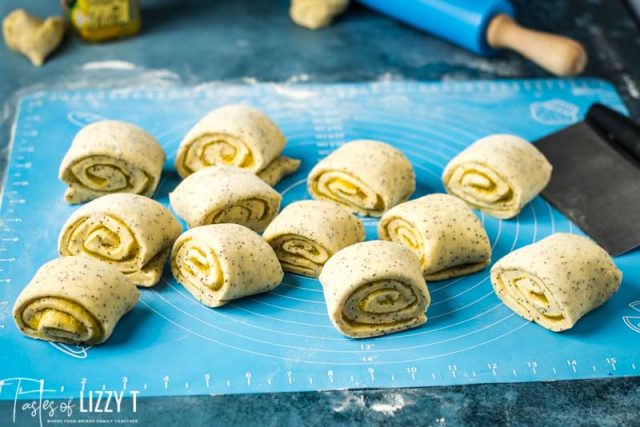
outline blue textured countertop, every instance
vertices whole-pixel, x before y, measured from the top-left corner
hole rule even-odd
[[[75,37],[68,37],[59,51],[40,69],[32,67],[25,59],[0,46],[0,168],[4,168],[6,152],[18,97],[33,90],[54,88],[195,85],[225,82],[367,81],[389,79],[452,80],[548,76],[544,71],[514,55],[506,52],[491,60],[483,59],[356,6],[329,28],[314,33],[297,27],[288,20],[286,0],[239,0],[231,1],[143,0],[143,32],[135,38],[90,47]],[[139,425],[295,425],[366,424],[472,425],[497,424],[526,425],[640,425],[640,379],[627,379],[519,384],[502,384],[394,390],[338,391],[334,392],[149,399],[140,401],[135,416]],[[628,10],[620,0],[526,1],[516,1],[519,18],[524,24],[576,37],[586,45],[591,59],[586,75],[608,79],[616,85],[634,118],[640,118],[640,33]],[[42,16],[59,12],[57,0],[0,0],[0,17],[19,6]],[[10,425],[13,403],[0,404],[0,425]]]

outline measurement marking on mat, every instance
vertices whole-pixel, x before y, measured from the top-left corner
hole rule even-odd
[[[395,379],[395,375],[391,374],[391,378],[393,382],[394,381],[395,383],[396,377]]]
[[[87,384],[87,379],[85,378],[81,378],[81,382],[80,380],[81,386],[81,390],[83,391],[85,390],[86,382]]]
[[[210,386],[210,374],[204,374],[204,379],[206,388],[209,388]]]
[[[163,380],[163,385],[165,390],[169,388],[168,387],[170,379],[168,375],[165,375],[162,380]]]
[[[537,373],[537,369],[538,365],[537,362],[527,362],[528,367],[531,369],[533,374],[536,375]]]
[[[370,368],[372,367],[368,368],[368,373],[369,371],[370,377],[372,382],[375,381],[374,372],[375,372],[374,368]]]
[[[616,365],[617,361],[616,358],[610,357],[611,358],[606,358],[606,362],[611,366],[612,370],[616,371]]]
[[[407,371],[411,376],[412,380],[413,380],[417,379],[415,377],[417,372],[417,368],[415,367],[407,367]]]
[[[554,374],[557,374],[557,371],[555,367],[552,368]]]
[[[230,380],[227,379],[226,382],[226,386],[229,387],[230,387],[231,383],[230,384]]]
[[[292,371],[287,371],[287,376],[288,382],[291,386],[292,382]]]
[[[472,371],[472,376],[475,378],[477,375],[475,370]]]
[[[517,372],[515,368],[512,370],[514,376],[517,376]]]
[[[4,278],[6,279],[0,279],[0,282],[5,283],[11,283],[12,279],[8,278]]]
[[[432,377],[435,381],[436,377],[436,374],[434,373],[432,373]]]
[[[632,369],[636,370],[636,366],[635,363],[632,363],[631,365]]]
[[[16,261],[16,259],[14,258],[0,258],[0,262],[5,262],[12,263]]]
[[[313,380],[312,377],[308,377],[308,380],[310,384],[313,384]]]
[[[122,378],[122,389],[125,390],[127,389],[128,378],[125,376],[123,377]]]
[[[189,382],[185,382],[185,389],[189,389]]]
[[[487,365],[490,370],[491,370],[494,377],[497,376],[497,363],[490,363]]]
[[[8,237],[4,238],[1,238],[0,241],[9,242],[18,242],[19,240],[19,238],[17,237]]]
[[[29,181],[23,180],[25,181],[13,181],[12,184],[14,186],[20,186],[24,187],[29,186]]]
[[[456,378],[457,365],[448,365],[448,368],[453,378]]]
[[[334,381],[334,372],[332,370],[328,370],[327,373],[328,378],[330,383],[333,383]]]
[[[576,368],[577,362],[576,360],[567,360],[567,364],[571,367],[572,371],[575,373],[577,372]]]
[[[593,364],[592,368],[595,373],[597,370],[596,366],[594,365]]]
[[[145,382],[143,385],[143,389],[146,390],[147,390],[148,386]]]
[[[251,372],[246,372],[245,375],[248,387],[249,386],[251,385],[251,380],[252,376]]]
[[[269,378],[268,377],[267,382],[270,386],[272,384],[272,380],[273,379]]]
[[[4,222],[21,223],[22,221],[22,219],[20,218],[8,218],[4,220],[6,221]]]

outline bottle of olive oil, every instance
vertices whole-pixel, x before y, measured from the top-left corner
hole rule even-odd
[[[71,24],[82,38],[90,42],[99,42],[122,37],[132,36],[138,33],[141,25],[139,0],[62,0],[68,17]]]

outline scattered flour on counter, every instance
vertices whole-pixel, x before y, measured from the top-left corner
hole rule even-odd
[[[405,407],[406,403],[404,398],[402,394],[396,393],[385,395],[385,400],[371,404],[369,408],[373,411],[381,413],[387,416],[394,416],[396,412],[401,410]]]
[[[293,75],[289,77],[286,81],[286,83],[294,83],[305,82],[310,80],[310,76],[306,73],[302,73],[302,74]]]
[[[338,402],[331,408],[336,412],[340,413],[349,412],[353,410],[359,411],[363,410],[366,406],[365,400],[363,395],[355,395],[351,394],[347,391],[345,394],[345,398],[339,402]]]
[[[138,68],[135,64],[129,62],[118,60],[108,60],[104,61],[100,61],[88,62],[82,65],[82,69],[86,71],[97,70],[134,70]]]

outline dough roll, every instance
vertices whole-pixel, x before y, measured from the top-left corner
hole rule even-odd
[[[59,252],[61,256],[84,255],[104,261],[115,266],[136,285],[147,287],[155,285],[159,280],[171,245],[181,232],[181,226],[175,217],[161,204],[144,196],[124,193],[117,193],[99,198],[83,206],[71,215],[64,225],[59,238]]]
[[[378,225],[378,234],[380,239],[393,241],[402,244],[415,252],[419,258],[425,280],[441,280],[473,273],[486,267],[491,262],[491,246],[486,232],[478,219],[466,203],[455,197],[444,194],[432,194],[396,206],[384,214]]]
[[[171,256],[171,267],[174,277],[198,300],[208,307],[219,307],[232,300],[272,290],[281,283],[284,273],[272,248],[258,234],[243,226],[235,224],[216,224],[193,228],[182,234],[174,244]]]
[[[329,317],[336,328],[345,335],[355,338],[373,337],[409,329],[424,324],[427,320],[425,312],[430,302],[430,296],[422,274],[418,258],[411,250],[397,243],[384,241],[367,241],[343,249],[330,258],[321,272],[319,279],[322,284]]]
[[[138,300],[140,293],[127,277],[111,265],[84,256],[73,256],[55,259],[43,265],[19,295],[14,306],[13,315],[16,324],[21,332],[30,337],[43,340],[75,344],[95,345],[106,341],[111,335],[119,319],[132,309]]]
[[[447,192],[460,198],[472,206],[479,209],[496,218],[507,219],[516,216],[526,204],[545,188],[551,177],[552,167],[542,153],[532,144],[523,139],[513,135],[490,135],[477,141],[461,152],[448,163],[443,173],[442,179]]]
[[[172,208],[179,216],[185,220],[190,228],[208,224],[227,223],[234,223],[246,226],[257,232],[262,232],[277,214],[281,200],[280,194],[253,174],[235,167],[217,166],[203,169],[183,180],[169,196]]]
[[[491,281],[496,294],[509,308],[522,317],[555,332],[563,331],[572,328],[581,317],[603,304],[617,291],[621,283],[622,275],[606,251],[587,238],[570,234],[556,233],[540,241],[517,250],[500,259],[491,269]]]
[[[293,203],[287,206],[273,221],[264,232],[263,237],[274,249],[285,271],[317,278],[328,259],[339,250],[364,240],[365,234],[363,226],[359,219],[343,208],[332,202],[307,200]]]
[[[286,143],[286,138],[278,127],[270,118],[260,111],[247,105],[228,105],[213,110],[203,117],[187,134],[182,141],[178,149],[175,165],[179,175],[183,178],[205,167],[220,165],[234,166],[258,174],[279,158]],[[275,164],[273,168],[277,169],[280,176],[269,171],[269,177],[277,176],[279,181],[284,175],[295,172],[299,165],[299,160],[295,166],[295,160],[287,158],[287,162]]]
[[[415,174],[409,161],[401,151],[383,142],[367,140],[356,140],[343,145],[318,163],[311,171],[308,178],[308,189],[313,198],[332,201],[341,205],[356,213],[377,217],[395,205],[409,198],[415,189]]]
[[[165,159],[165,153],[157,140],[142,129],[128,123],[117,121],[100,121],[86,126],[77,133],[60,166],[59,178],[69,185],[64,199],[70,203],[81,203],[92,200],[107,194],[121,192],[152,196],[159,182]]]

